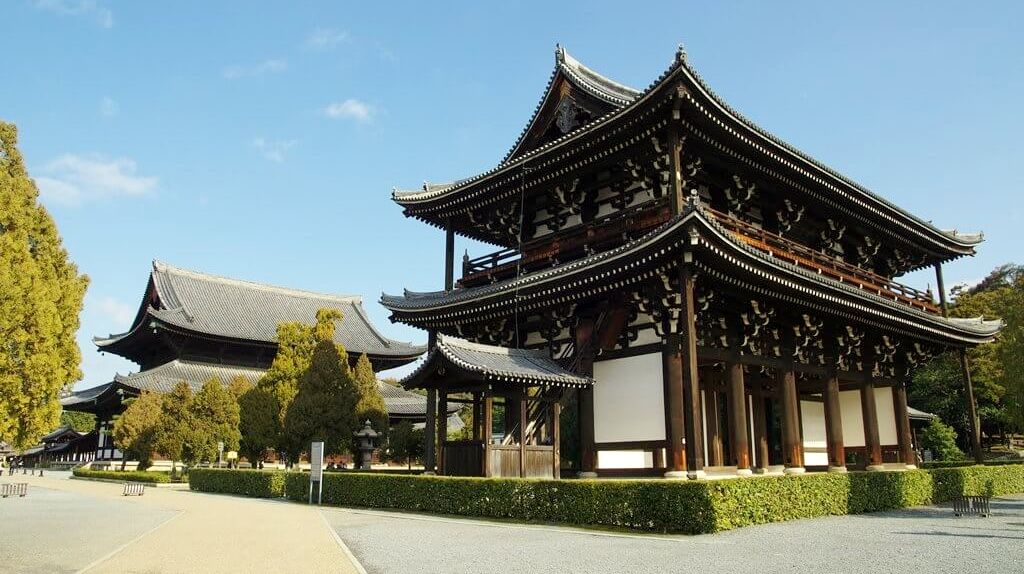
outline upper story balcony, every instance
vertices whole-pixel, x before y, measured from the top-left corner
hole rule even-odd
[[[667,221],[672,216],[667,206],[638,212],[594,227],[579,229],[544,242],[524,245],[523,254],[514,249],[506,249],[475,258],[464,257],[462,278],[458,283],[464,287],[479,286],[566,262],[619,245],[638,232],[645,232]],[[740,242],[788,263],[890,300],[930,313],[938,314],[940,310],[930,290],[922,291],[856,266],[728,215],[705,207],[705,211]]]

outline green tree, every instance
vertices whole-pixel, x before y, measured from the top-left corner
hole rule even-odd
[[[404,460],[410,470],[414,461],[422,459],[424,447],[424,433],[422,429],[416,429],[409,420],[403,420],[391,430],[388,440],[390,455],[392,459],[400,462]]]
[[[61,414],[60,421],[60,425],[69,427],[78,432],[86,433],[96,429],[96,422],[95,415],[88,413],[64,410]]]
[[[244,455],[251,465],[262,467],[266,450],[277,445],[281,431],[281,425],[279,420],[280,406],[278,400],[270,390],[257,386],[242,394],[239,399],[240,417],[240,451]]]
[[[924,448],[932,451],[938,460],[965,460],[964,452],[959,449],[956,442],[957,434],[953,428],[945,424],[938,418],[934,418],[925,429],[921,432],[921,441]]]
[[[359,428],[365,421],[370,420],[372,427],[380,435],[378,444],[384,444],[389,428],[389,422],[387,409],[379,388],[377,380],[370,361],[365,353],[360,355],[352,375],[352,380],[356,396],[355,411]]]
[[[340,454],[349,447],[356,423],[355,412],[356,396],[348,364],[347,353],[343,347],[333,342],[335,321],[341,319],[341,313],[333,309],[321,309],[317,314],[317,324],[314,329],[316,344],[309,367],[300,377],[297,393],[287,409],[283,430],[288,457],[293,461],[314,441],[323,441],[325,454]]]
[[[13,124],[0,122],[0,440],[11,444],[17,449],[29,447],[57,426],[61,411],[59,400],[62,391],[81,378],[79,350],[75,338],[88,278],[79,274],[63,246],[54,221],[38,201],[38,190],[28,174],[17,146],[17,130]]]
[[[257,387],[272,397],[277,409],[275,433],[270,445],[283,452],[295,451],[288,443],[287,438],[283,433],[284,424],[288,409],[298,390],[299,378],[308,370],[316,343],[312,326],[294,322],[278,324],[277,337],[278,348],[274,359],[270,367],[257,383]],[[271,405],[271,401],[261,398],[262,406],[267,407]],[[261,426],[259,430],[264,431],[266,427]]]
[[[187,465],[191,465],[197,460],[195,445],[203,440],[196,434],[196,426],[193,414],[192,403],[194,399],[190,386],[184,382],[179,382],[170,393],[163,396],[160,418],[154,444],[156,451],[169,458],[172,462],[172,468],[177,461],[183,461]]]
[[[124,452],[124,459],[122,463],[122,471],[124,468],[124,462],[129,458],[133,458],[139,461],[139,471],[148,467],[153,457],[157,438],[161,423],[164,399],[157,393],[143,392],[140,396],[129,400],[128,405],[124,412],[116,418],[113,425],[112,434],[115,445]]]
[[[224,442],[224,451],[239,450],[239,405],[234,395],[216,378],[212,378],[204,384],[191,403],[192,415],[195,425],[194,431],[195,440],[192,446],[194,460],[214,462],[218,460],[218,442]]]

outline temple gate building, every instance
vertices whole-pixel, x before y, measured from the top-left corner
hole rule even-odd
[[[331,308],[341,311],[343,317],[336,326],[334,340],[346,348],[352,368],[361,354],[366,354],[376,372],[410,363],[424,352],[425,347],[394,341],[382,335],[370,322],[359,297],[327,295],[216,276],[179,268],[155,260],[137,315],[126,332],[93,339],[99,350],[116,354],[137,363],[141,371],[127,375],[116,374],[111,382],[73,393],[61,400],[65,410],[95,413],[98,433],[97,460],[118,460],[123,455],[112,443],[110,432],[112,418],[125,410],[124,400],[145,391],[166,393],[183,380],[196,391],[213,377],[226,385],[239,376],[255,384],[271,364],[277,351],[276,332],[278,324],[285,322],[313,323],[318,309]],[[422,423],[426,417],[426,399],[422,396],[379,381],[380,388],[392,422],[404,419]]]
[[[478,415],[472,441],[450,441],[438,423],[439,451],[427,455],[440,473],[494,476],[558,476],[561,405],[578,409],[579,464],[584,476],[653,475],[702,477],[706,468],[743,475],[771,470],[907,468],[915,464],[905,390],[913,371],[943,351],[960,350],[968,396],[972,396],[964,349],[993,340],[1002,324],[997,320],[948,318],[941,265],[974,253],[983,236],[938,229],[777,138],[738,113],[712,91],[691,66],[681,47],[670,67],[645,90],[635,90],[596,73],[558,47],[555,67],[543,97],[526,127],[500,165],[468,179],[392,193],[406,216],[446,230],[445,289],[381,297],[395,320],[432,333],[428,360],[403,384],[427,389],[443,408],[449,401],[471,402]],[[455,278],[454,235],[495,245],[497,252],[463,260],[461,278]],[[898,283],[894,278],[922,268],[935,268],[940,296]],[[504,433],[493,433],[496,404],[504,410]],[[968,405],[976,450],[979,439],[972,398]]]

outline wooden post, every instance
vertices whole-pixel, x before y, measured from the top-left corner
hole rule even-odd
[[[683,308],[682,313],[683,346],[682,350],[683,368],[684,426],[687,476],[692,479],[701,478],[704,474],[703,431],[696,346],[696,323],[694,297],[694,279],[692,270],[688,264],[684,263],[681,275],[682,281]]]
[[[580,450],[580,467],[579,477],[584,478],[596,478],[596,458],[594,432],[594,403],[592,387],[586,387],[578,390],[578,394]],[[579,354],[578,374],[586,376],[593,376],[593,355],[591,350],[595,327],[595,322],[593,316],[581,316],[575,331],[575,353]]]
[[[424,460],[425,474],[434,474],[437,468],[436,463],[437,425],[437,390],[433,388],[427,389],[427,405],[425,431],[425,447]]]
[[[452,225],[451,220],[447,220],[445,228],[446,234],[445,261],[445,291],[451,291],[454,287],[454,229]]]
[[[790,369],[779,369],[778,380],[780,388],[782,410],[782,425],[784,460],[785,467],[784,472],[788,474],[799,474],[805,471],[804,465],[799,414],[799,399],[796,387],[795,373]]]
[[[686,468],[683,442],[684,426],[684,401],[683,360],[681,350],[681,340],[678,334],[669,334],[663,342],[663,369],[667,401],[665,405],[668,435],[668,444],[665,454],[667,466],[665,474],[666,478],[684,478]]]
[[[939,296],[939,300],[941,312],[944,318],[948,316],[948,311],[947,302],[942,269],[941,263],[936,263],[934,266],[936,274],[937,286]]]
[[[707,386],[704,391],[704,414],[706,423],[707,443],[708,450],[707,455],[708,466],[714,467],[723,466],[723,447],[721,435],[721,423],[719,415],[719,392]]]
[[[438,425],[438,443],[437,460],[438,474],[444,475],[448,474],[445,467],[444,452],[445,444],[447,437],[447,389],[443,386],[439,388]]]
[[[965,349],[959,349],[959,356],[964,384],[967,397],[967,404],[969,423],[969,429],[973,456],[976,463],[981,464],[984,460],[980,437],[980,422],[977,414],[975,398],[968,360]]]
[[[860,389],[867,460],[867,470],[872,471],[882,470],[883,468],[877,413],[873,381],[867,377]]]
[[[492,475],[490,462],[492,449],[493,423],[493,397],[491,392],[487,392],[484,397],[483,402],[483,417],[482,426],[484,447],[482,467],[481,475],[485,477],[491,477]]]
[[[472,393],[473,407],[473,440],[480,441],[482,437],[482,414],[481,393],[478,391]]]
[[[755,440],[756,456],[756,464],[755,473],[762,474],[767,470],[770,462],[765,401],[766,399],[763,393],[753,394],[753,404],[752,408]]]
[[[552,440],[553,468],[553,478],[560,479],[560,417],[561,405],[557,398],[551,406],[552,414],[552,428],[551,432]]]
[[[727,393],[730,427],[730,440],[733,463],[737,468],[737,474],[744,475],[752,474],[751,470],[747,420],[746,397],[743,368],[740,363],[730,363],[728,367],[728,382]]]
[[[521,478],[526,478],[526,456],[527,436],[526,432],[527,420],[526,416],[527,404],[521,395],[519,402],[519,416],[518,437],[520,449],[519,474]]]
[[[901,461],[905,464],[908,469],[916,468],[916,458],[913,448],[907,401],[906,388],[905,384],[897,383],[893,388],[893,403],[896,420],[897,439],[899,445]]]
[[[825,380],[825,387],[823,395],[829,472],[846,472],[845,453],[840,401],[839,396],[839,380],[835,373],[830,373]]]

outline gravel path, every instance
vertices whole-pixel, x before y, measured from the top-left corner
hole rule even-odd
[[[754,567],[763,572],[894,572],[949,573],[1022,572],[1024,561],[1024,497],[993,501],[994,517],[954,518],[949,508],[933,507],[885,513],[803,520],[745,528],[720,534],[687,537],[621,535],[567,528],[520,525],[384,512],[324,508],[323,513],[369,573],[438,572],[506,573],[511,572],[619,573],[685,571],[706,573],[750,571]]]

